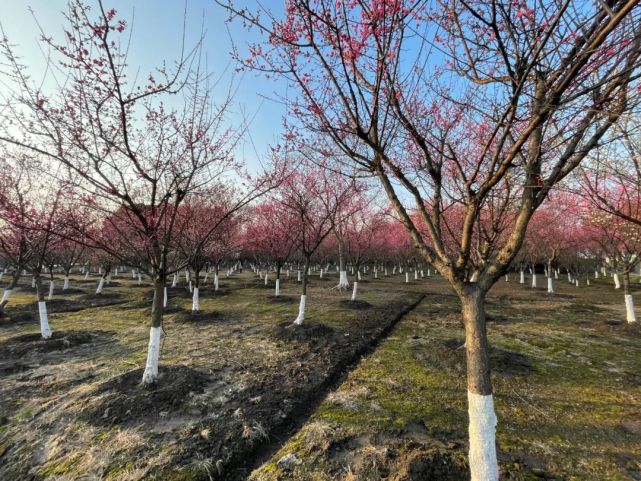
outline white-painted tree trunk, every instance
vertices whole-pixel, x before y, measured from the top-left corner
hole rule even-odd
[[[532,288],[536,288],[537,286],[537,277],[536,273],[533,273],[532,276],[532,282],[531,286]]]
[[[301,272],[299,269],[297,272],[297,282],[301,282]]]
[[[200,288],[197,287],[193,288],[192,305],[192,312],[199,312],[200,310],[199,297],[199,289]]]
[[[99,269],[98,274],[101,275],[102,275],[102,269],[100,266]]]
[[[32,282],[31,287],[34,288],[36,287],[35,278],[34,276],[32,279]]]
[[[355,301],[357,296],[358,290],[358,281],[355,281],[353,284],[353,289],[351,299],[351,301]]]
[[[623,297],[625,298],[626,314],[626,319],[628,323],[635,323],[636,321],[636,317],[635,313],[634,308],[633,298],[631,294],[627,294]]]
[[[507,273],[505,276],[505,282],[509,282],[509,276]]]
[[[393,275],[397,274],[396,273],[396,269],[397,269],[395,265],[393,268],[392,276]]]
[[[471,476],[471,481],[499,481],[498,463],[496,455],[495,434],[497,419],[495,414],[492,395],[481,395],[468,391],[469,437],[469,460]]]
[[[322,280],[323,276],[323,268],[321,268],[319,274],[319,278],[321,278]]]
[[[407,272],[405,272],[405,283],[409,283],[409,273]]]
[[[275,282],[275,296],[278,297],[280,296],[280,279],[277,278]]]
[[[131,278],[134,279],[136,278],[136,273],[134,269],[132,269],[131,272]]]
[[[178,280],[178,274],[176,273],[174,273],[173,276],[171,287],[174,288],[177,286]]]
[[[104,278],[101,278],[99,282],[98,286],[96,290],[96,294],[101,294],[103,290],[104,286]]]
[[[140,273],[138,273],[138,284],[142,284],[142,274]]]
[[[189,281],[188,286],[190,294],[193,293],[193,288],[192,283],[193,282]]]
[[[589,277],[586,281],[587,286],[590,286],[590,280]]]
[[[418,280],[418,271],[415,270],[414,273],[414,280]]]
[[[301,299],[300,300],[298,317],[295,319],[294,324],[297,325],[302,325],[304,320],[305,315],[306,295],[301,295]]]
[[[557,281],[559,277],[559,271],[555,269],[554,272],[554,277]]]
[[[554,293],[553,282],[553,281],[552,277],[548,277],[547,280],[547,292],[550,293]]]
[[[357,273],[357,279],[358,281],[362,280],[361,273],[360,271],[355,272]]]
[[[51,338],[52,333],[49,325],[47,309],[45,301],[38,302],[40,323],[41,335],[43,339],[47,339]]]
[[[374,269],[374,278],[377,279],[378,279],[378,270],[376,269]]]
[[[50,301],[53,299],[55,284],[53,280],[49,282],[49,290],[47,300]]]
[[[158,367],[160,351],[161,327],[152,327],[150,330],[150,335],[148,347],[148,352],[146,364],[142,379],[142,383],[146,385],[154,383],[158,376]]]
[[[163,290],[163,308],[166,308],[168,304],[168,290],[166,286],[165,286]]]
[[[340,271],[339,274],[339,282],[337,288],[340,289],[347,289],[349,288],[349,284],[347,275],[347,271]]]
[[[385,277],[389,276],[388,271],[388,270],[386,267],[384,270],[384,276],[387,276]]]
[[[214,291],[218,291],[219,289],[219,278],[218,274],[215,274],[214,277]]]
[[[267,286],[268,284],[268,275],[266,272],[264,279],[264,285]]]
[[[84,277],[84,280],[88,280],[89,276],[89,270],[87,270]]]
[[[620,289],[621,287],[620,281],[618,273],[614,273],[613,278],[614,278],[615,288],[616,289]]]
[[[575,279],[575,286],[578,287],[579,287],[579,281],[578,279],[579,278]]]
[[[523,272],[521,269],[520,274],[520,278],[519,282],[520,284],[524,284],[525,282],[524,270]]]
[[[1,301],[0,302],[3,303],[6,301],[8,301],[12,294],[12,290],[10,289],[5,289],[3,293],[3,296]]]
[[[4,271],[0,272],[0,283],[3,279],[4,275]]]
[[[63,286],[62,290],[64,291],[68,289],[69,287],[69,277],[65,275],[63,283]]]
[[[599,278],[599,274],[598,270],[595,270],[594,273],[594,278],[597,279]]]
[[[431,277],[431,270],[432,269],[428,268],[427,273],[427,277]]]

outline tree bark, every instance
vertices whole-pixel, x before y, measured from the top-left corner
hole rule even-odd
[[[498,481],[498,466],[497,462],[495,432],[497,420],[494,409],[492,391],[485,316],[485,293],[480,289],[468,287],[466,291],[461,295],[462,311],[465,324],[467,364],[467,378],[470,446],[469,453],[469,461],[472,481]]]
[[[154,281],[154,292],[151,317],[151,324],[147,360],[142,379],[142,384],[147,385],[153,384],[157,380],[158,374],[158,367],[160,352],[160,344],[162,328],[163,312],[163,293],[165,282],[164,275],[156,275]]]

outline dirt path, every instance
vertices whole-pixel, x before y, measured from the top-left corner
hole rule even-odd
[[[327,378],[310,395],[309,399],[302,401],[283,424],[278,434],[256,449],[249,462],[245,464],[244,469],[245,473],[228,479],[232,481],[238,481],[246,479],[249,474],[268,460],[289,441],[292,436],[308,421],[310,417],[322,402],[343,383],[349,374],[356,368],[363,358],[374,352],[379,345],[387,338],[401,320],[419,306],[426,296],[422,295],[418,300],[402,309],[395,318],[368,343],[361,346],[350,359],[345,359],[342,364],[335,366],[334,370],[328,374]]]

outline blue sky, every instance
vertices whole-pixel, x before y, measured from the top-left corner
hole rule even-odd
[[[248,33],[238,21],[226,25],[227,13],[211,0],[187,0],[186,46],[194,46],[204,25],[206,37],[204,48],[210,70],[219,75],[226,71],[226,79],[220,84],[225,89],[233,77],[238,86],[231,122],[240,122],[242,118],[241,111],[247,117],[253,117],[249,138],[238,148],[238,155],[243,156],[251,168],[257,165],[253,144],[261,157],[268,154],[268,146],[278,142],[284,110],[279,104],[269,99],[284,91],[283,83],[268,79],[254,72],[234,73],[235,65],[230,56],[232,48],[231,35],[242,52],[247,42],[259,39],[258,32]],[[132,45],[129,58],[131,66],[138,65],[143,76],[164,60],[171,61],[179,56],[182,37],[185,0],[104,0],[104,7],[117,9],[118,18],[125,18],[133,29]],[[39,30],[29,8],[31,7],[43,28],[55,38],[63,32],[64,19],[61,12],[66,9],[66,0],[4,0],[0,21],[8,37],[36,80],[42,76],[44,63],[42,53],[38,45]],[[97,0],[87,0],[88,4],[97,6]],[[221,90],[221,96],[226,95],[226,90]]]

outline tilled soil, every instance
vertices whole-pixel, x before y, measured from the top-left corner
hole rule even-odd
[[[379,342],[403,315],[423,297],[407,292],[402,299],[378,307],[366,302],[345,305],[347,321],[340,329],[312,318],[299,327],[287,322],[272,324],[249,323],[234,314],[223,315],[213,308],[193,315],[184,304],[169,311],[167,346],[169,354],[161,360],[160,377],[155,386],[141,387],[141,363],[105,378],[105,366],[132,350],[118,342],[120,336],[129,334],[93,330],[92,310],[87,310],[87,332],[55,330],[52,339],[45,341],[36,334],[20,334],[0,341],[0,374],[3,380],[0,425],[6,425],[0,436],[0,479],[131,479],[240,480],[278,449],[305,420],[327,392],[343,380],[345,373]],[[147,309],[128,302],[110,311],[110,316],[145,314]],[[185,337],[195,329],[208,337],[190,345]],[[285,306],[298,299],[285,295],[282,301],[273,302]],[[189,365],[171,359],[190,359]],[[84,473],[79,478],[66,473]]]

